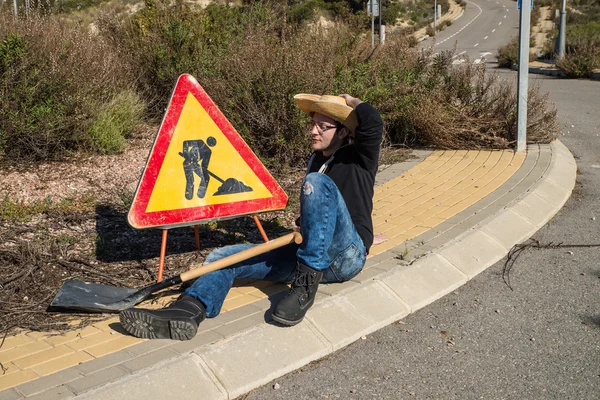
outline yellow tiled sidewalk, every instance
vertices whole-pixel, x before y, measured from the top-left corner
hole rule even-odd
[[[375,189],[373,218],[376,234],[382,242],[372,247],[369,256],[377,255],[423,233],[475,203],[499,187],[518,170],[525,158],[525,154],[508,151],[435,151],[422,162],[402,175],[389,181]],[[3,370],[0,374],[0,391],[62,370],[117,351],[144,341],[121,333],[117,316],[81,329],[62,334],[53,333],[23,332],[6,338],[0,348],[0,362]],[[226,312],[262,299],[281,290],[281,285],[273,285],[269,282],[257,281],[231,289],[221,312]],[[161,303],[153,303],[152,308],[162,306],[173,297],[162,299]]]

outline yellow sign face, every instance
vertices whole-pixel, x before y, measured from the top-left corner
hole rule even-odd
[[[189,93],[186,100],[178,123],[169,146],[146,210],[148,212],[187,208],[215,204],[229,203],[242,200],[250,200],[266,198],[272,195],[235,149],[193,95]],[[186,168],[191,172],[186,172],[184,152],[189,149],[190,141],[199,147],[199,164],[206,163],[208,167],[205,179],[209,182],[203,195],[200,187],[202,182],[202,165],[198,168]],[[218,190],[229,177],[235,179],[253,190],[230,194],[226,193],[218,194]],[[186,190],[190,188],[186,181],[186,174],[192,177],[193,183],[193,190]],[[214,141],[208,138],[213,138],[216,143],[211,146]],[[189,148],[184,150],[184,144]]]
[[[137,189],[128,217],[129,222],[134,228],[167,227],[194,225],[203,220],[213,220],[285,208],[288,197],[194,78],[189,75],[182,75],[178,80]]]

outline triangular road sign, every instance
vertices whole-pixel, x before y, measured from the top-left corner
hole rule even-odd
[[[242,215],[285,208],[288,199],[285,193],[202,88],[192,76],[186,74],[180,76],[174,90],[168,107],[149,156],[128,215],[128,221],[133,228],[168,227],[194,225],[201,221],[215,220]]]

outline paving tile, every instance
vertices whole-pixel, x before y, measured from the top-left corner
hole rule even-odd
[[[475,230],[457,240],[452,242],[436,252],[447,260],[471,279],[491,265],[502,258],[507,254],[508,250],[495,240],[481,231]]]
[[[219,315],[218,317],[223,324],[227,324],[240,319],[245,318],[249,315],[254,314],[261,312],[261,310],[253,305],[258,300],[254,300],[252,304],[247,304],[247,305],[226,312]]]
[[[143,340],[132,336],[116,336],[113,340],[106,342],[102,343],[98,345],[85,348],[85,351],[91,355],[97,358],[123,349],[133,345],[141,342]]]
[[[146,340],[142,342],[126,348],[127,352],[135,356],[140,356],[148,353],[153,352],[162,348],[170,346],[174,342],[169,339],[153,339],[151,340]]]
[[[223,339],[223,336],[213,331],[205,331],[207,332],[198,333],[195,337],[190,340],[184,341],[180,341],[172,344],[169,348],[173,351],[179,354],[186,354],[195,351],[199,350],[202,346],[219,341],[219,340]]]
[[[575,183],[577,166],[570,164],[559,158],[555,157],[552,161],[550,171],[549,169],[548,173],[545,178],[551,180],[555,183],[570,191],[573,189]]]
[[[378,267],[374,267],[367,269],[363,269],[359,274],[352,279],[352,281],[359,283],[367,282],[372,280],[379,275],[380,275],[385,272],[385,270],[377,268]]]
[[[114,324],[119,324],[119,317],[115,317],[102,321],[97,322],[91,325],[103,331],[110,331],[114,329],[110,326]]]
[[[145,354],[120,364],[121,367],[123,367],[132,372],[136,372],[140,370],[148,368],[156,364],[174,358],[179,354],[167,348],[163,348],[150,353]]]
[[[263,312],[271,308],[272,304],[272,301],[268,298],[264,298],[252,304],[253,307],[257,308]]]
[[[425,258],[421,259],[410,265],[397,270],[390,273],[380,280],[387,285],[407,304],[411,307],[411,313],[429,304],[455,289],[463,284],[467,281],[467,276],[462,273],[441,256],[433,254]]]
[[[16,347],[0,351],[0,359],[4,362],[11,361],[18,358],[22,358],[51,348],[50,345],[42,341],[36,341]]]
[[[69,347],[74,350],[79,351],[109,341],[114,340],[115,336],[115,332],[111,334],[111,331],[101,331],[100,333],[90,336],[65,343],[65,345]]]
[[[44,376],[52,374],[70,367],[78,365],[82,363],[93,359],[94,358],[85,352],[84,351],[72,353],[67,355],[35,366],[30,368],[35,372],[41,376]]]
[[[44,363],[48,361],[53,360],[74,352],[74,351],[66,346],[63,345],[51,348],[38,352],[34,354],[19,358],[13,359],[13,363],[22,369],[26,369],[38,364]]]
[[[391,258],[386,261],[381,263],[377,265],[377,268],[385,271],[389,271],[394,269],[398,267],[400,263],[400,260],[394,256],[394,258]]]
[[[481,224],[480,229],[487,234],[499,242],[509,250],[514,244],[520,243],[531,236],[537,231],[537,227],[529,222],[526,218],[509,209],[505,209],[499,213],[493,218]]]
[[[206,366],[197,355],[192,354],[164,364],[148,371],[141,371],[91,392],[78,396],[78,399],[85,400],[144,399],[211,400],[227,399],[227,394],[220,384],[216,381]]]
[[[9,374],[5,375],[0,375],[0,391],[19,385],[23,383],[31,381],[39,377],[39,376],[30,370],[22,370],[14,373]]]
[[[20,385],[14,388],[27,397],[43,392],[61,385],[65,383],[79,378],[83,376],[81,372],[73,368],[69,368],[48,376],[42,377],[30,382]]]
[[[85,362],[74,367],[85,375],[91,374],[96,372],[113,366],[134,358],[136,356],[127,351],[123,350],[117,352],[106,355],[100,358]]]
[[[356,289],[321,302],[313,307],[307,317],[332,345],[334,351],[345,346],[361,337],[404,317],[409,313],[408,307],[404,304],[386,287],[377,281],[362,285]]]
[[[12,336],[8,336],[4,339],[2,343],[2,347],[0,347],[0,355],[2,350],[4,351],[31,343],[35,340],[29,337],[24,333],[22,332]]]
[[[0,400],[18,400],[23,399],[23,396],[18,393],[13,389],[9,389],[1,391],[0,392]]]
[[[510,208],[519,214],[523,216],[530,222],[537,227],[540,228],[558,212],[560,208],[547,202],[535,193],[530,193],[518,202],[511,206]]]
[[[95,372],[70,382],[66,384],[68,388],[77,394],[81,393],[119,379],[129,375],[129,371],[119,366],[113,366],[108,368]]]
[[[360,284],[353,281],[345,281],[347,282],[321,284],[319,287],[319,292],[330,295],[336,294],[356,287]]]
[[[87,337],[101,332],[102,331],[93,326],[87,326],[85,328],[68,332],[62,334],[51,336],[45,337],[44,341],[52,346],[57,346],[69,342],[77,340],[80,338]]]
[[[62,400],[71,398],[75,397],[75,394],[65,386],[63,385],[38,394],[27,398],[27,400]]]
[[[284,328],[269,324],[265,324],[219,343],[202,349],[198,353],[223,385],[232,399],[268,382],[274,378],[295,370],[300,367],[327,354],[331,351],[331,347],[308,321],[304,321],[296,326]]]
[[[225,324],[218,328],[215,328],[214,331],[218,334],[224,337],[228,337],[249,329],[264,323],[264,318],[262,313],[260,314],[254,314],[244,318]]]

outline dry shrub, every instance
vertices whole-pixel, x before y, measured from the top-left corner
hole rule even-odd
[[[108,103],[117,95],[129,87],[134,77],[108,45],[100,37],[92,36],[86,31],[65,23],[56,17],[31,14],[28,19],[15,19],[5,10],[0,10],[3,23],[0,28],[0,153],[12,160],[32,159],[37,160],[58,158],[71,151],[91,147],[90,139],[87,130],[103,104]]]
[[[434,89],[418,92],[415,106],[411,109],[410,118],[423,143],[440,148],[454,149],[507,148],[516,141],[517,128],[517,95],[514,82],[502,81],[498,75],[486,73],[484,64],[464,63],[449,70],[442,83]],[[527,127],[527,142],[532,143],[548,143],[554,139],[558,130],[556,111],[549,103],[548,95],[542,95],[538,87],[533,87],[529,89]]]

